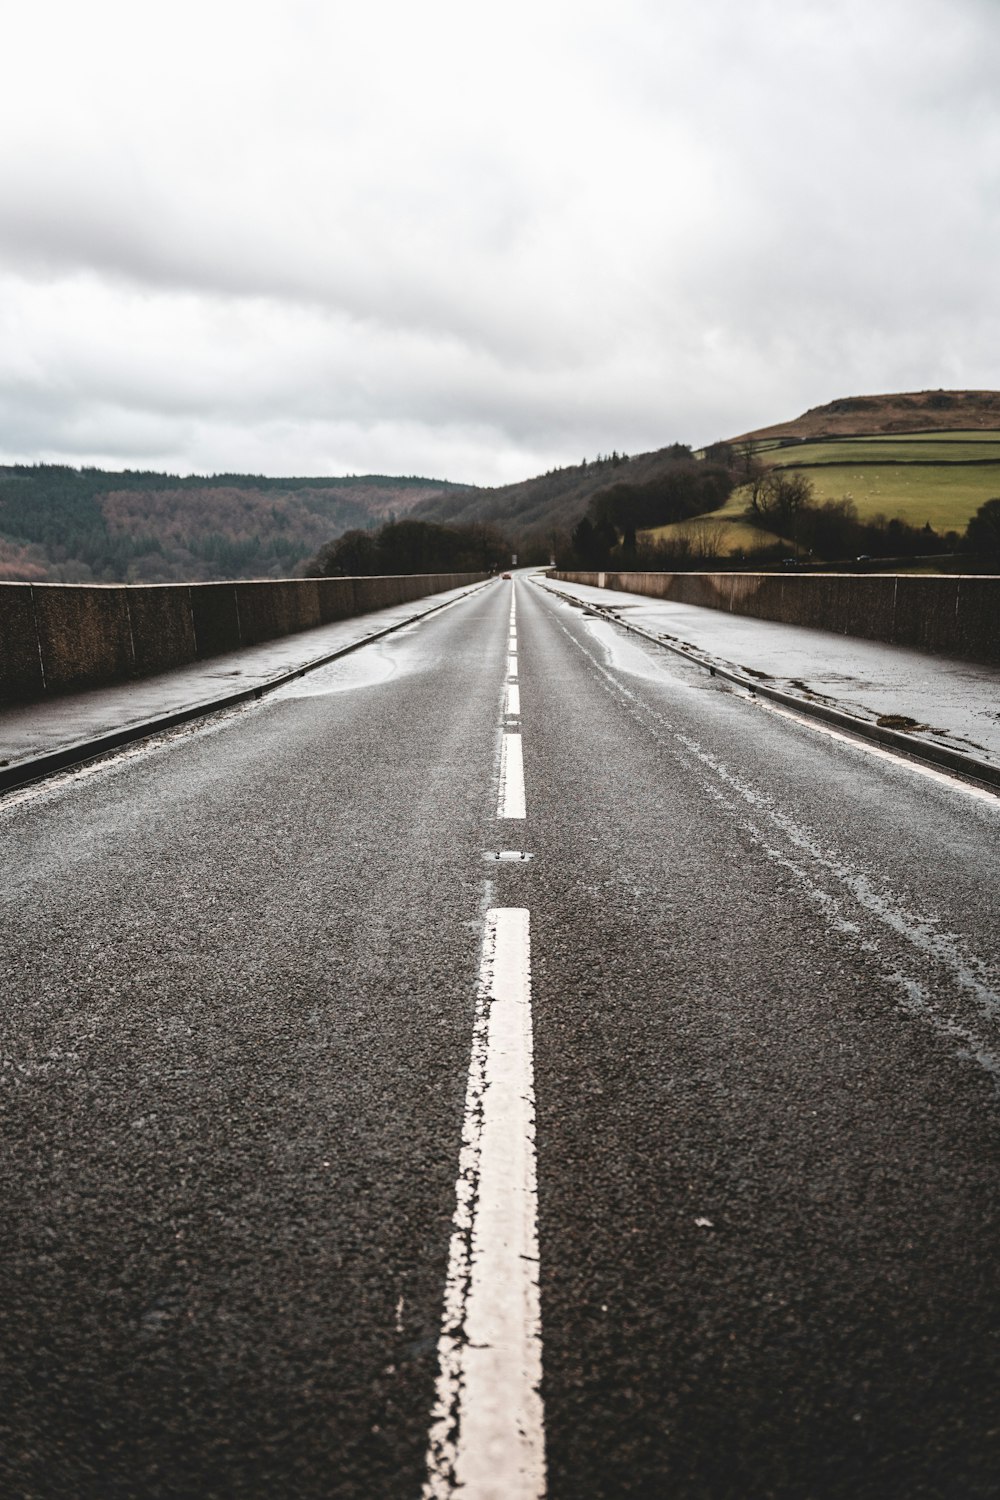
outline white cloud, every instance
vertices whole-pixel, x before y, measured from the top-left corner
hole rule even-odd
[[[684,437],[698,443],[853,391],[996,383],[1000,185],[1000,16],[991,0],[712,0],[514,1],[500,13],[443,0],[416,7],[389,0],[363,7],[319,0],[251,4],[40,0],[12,15],[0,112],[0,456],[157,464],[178,468],[425,472],[490,483],[615,446],[633,451]]]

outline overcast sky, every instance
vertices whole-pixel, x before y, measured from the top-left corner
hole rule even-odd
[[[503,7],[444,0],[1,0],[5,59],[0,97],[0,459],[272,474],[411,473],[491,484],[613,449],[637,452],[678,440],[701,444],[851,393],[1000,385],[1000,0],[505,0]]]

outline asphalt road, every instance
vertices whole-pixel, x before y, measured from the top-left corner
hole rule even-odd
[[[983,1497],[999,1495],[997,1145],[1000,1110],[1000,800],[795,721],[517,579],[517,705],[508,694],[511,584],[497,584],[260,702],[0,803],[4,977],[0,1143],[0,1493],[13,1498],[414,1497],[425,1485],[462,1141],[468,1145],[470,1052],[498,997],[483,998],[487,912],[528,913],[535,1153],[537,1258],[522,1255],[539,1290],[545,1492],[552,1500]],[[511,793],[514,734],[523,750],[525,817],[500,816]],[[491,1492],[516,1500],[542,1490],[500,1477]]]

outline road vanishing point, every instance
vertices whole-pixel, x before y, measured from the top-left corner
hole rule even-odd
[[[983,1500],[1000,1495],[997,1149],[1000,1114],[1000,797],[792,716],[520,575],[491,584],[270,694],[0,798],[2,858],[0,1492],[11,1500],[448,1500]]]

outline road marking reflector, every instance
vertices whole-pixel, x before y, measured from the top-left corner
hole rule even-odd
[[[530,969],[530,923],[527,909],[498,909],[487,912],[466,1103],[439,1351],[439,1371],[428,1448],[423,1500],[544,1500],[546,1486],[538,1253]]]

